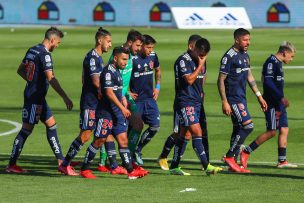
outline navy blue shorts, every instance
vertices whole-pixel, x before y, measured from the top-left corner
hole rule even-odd
[[[288,121],[286,109],[284,107],[282,111],[275,111],[277,110],[273,107],[269,107],[265,113],[266,124],[266,128],[268,131],[272,130],[276,130],[281,128],[282,127],[288,127]]]
[[[45,101],[41,104],[36,104],[26,101],[24,103],[22,114],[22,121],[25,123],[34,124],[38,124],[39,120],[40,120],[43,122],[47,121],[49,118],[53,116],[51,110],[46,101]]]
[[[179,109],[178,113],[180,117],[180,125],[187,127],[195,124],[199,123],[200,115],[200,107],[190,106],[186,106],[188,107],[184,107],[180,109]]]
[[[81,109],[80,114],[80,122],[79,126],[81,130],[91,130],[95,129],[95,110],[93,109]]]
[[[156,102],[154,99],[150,99],[148,100],[135,102],[138,108],[142,118],[143,122],[149,126],[158,127],[160,126],[160,115],[158,107]]]
[[[232,114],[231,118],[234,125],[241,125],[245,122],[252,119],[251,118],[251,117],[247,107],[247,104],[245,103],[239,103],[237,104],[231,104],[230,107],[231,105]]]

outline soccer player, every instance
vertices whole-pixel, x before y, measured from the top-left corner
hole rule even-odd
[[[276,54],[268,57],[265,62],[263,66],[262,76],[263,88],[263,95],[269,107],[265,113],[266,125],[266,131],[257,137],[251,144],[241,151],[240,157],[241,163],[244,168],[247,168],[247,163],[250,153],[257,149],[263,143],[276,135],[276,130],[280,131],[279,132],[278,143],[278,161],[277,168],[294,168],[298,166],[290,163],[286,160],[286,152],[288,131],[289,131],[288,125],[288,121],[286,109],[289,105],[289,101],[284,95],[284,75],[282,65],[282,63],[287,64],[292,61],[294,57],[296,52],[296,48],[289,42],[284,41],[280,46]]]
[[[52,27],[46,30],[44,39],[41,44],[36,45],[28,49],[22,62],[19,66],[17,73],[27,82],[24,92],[24,102],[22,114],[22,122],[23,120],[22,128],[14,140],[12,152],[10,157],[9,164],[6,169],[7,172],[22,173],[27,172],[27,171],[16,165],[17,160],[20,155],[25,142],[28,137],[32,132],[35,125],[41,120],[46,127],[47,139],[59,164],[62,162],[63,158],[61,147],[58,138],[56,128],[56,122],[49,107],[45,98],[48,90],[49,84],[61,96],[68,110],[73,109],[73,104],[69,97],[68,97],[55,77],[53,70],[53,63],[51,54],[59,45],[64,36],[61,30],[60,30],[55,27]]]
[[[100,86],[100,75],[104,67],[104,63],[101,56],[104,53],[108,52],[112,44],[112,38],[110,32],[102,28],[99,28],[95,35],[95,48],[91,49],[86,55],[83,62],[82,79],[82,90],[80,102],[80,133],[72,143],[64,159],[63,163],[59,166],[58,170],[64,174],[73,176],[78,175],[70,165],[71,161],[77,154],[85,143],[89,140],[93,130],[95,127],[95,110],[97,106],[98,100],[98,90]]]
[[[230,147],[223,159],[230,167],[233,172],[237,172],[246,173],[251,171],[242,168],[235,162],[240,150],[240,147],[244,142],[246,138],[253,130],[253,123],[247,107],[246,92],[246,81],[252,90],[256,95],[262,109],[265,112],[267,108],[267,104],[261,95],[260,91],[259,91],[250,68],[250,60],[247,51],[250,44],[250,32],[242,28],[234,30],[234,44],[224,55],[221,60],[221,64],[218,79],[218,88],[222,103],[222,110],[225,115],[230,116],[233,124],[233,130],[230,142]]]
[[[168,161],[167,163],[167,158],[177,139],[179,134],[179,118],[177,112],[177,107],[176,100],[174,100],[174,104],[173,107],[174,111],[173,126],[174,126],[172,134],[167,138],[161,153],[158,159],[158,163],[162,170],[169,170]],[[208,141],[207,128],[206,117],[203,102],[202,102],[199,120],[200,120],[200,124],[203,132],[202,140],[208,161],[209,161],[209,148]],[[188,52],[194,49],[196,41],[203,38],[199,35],[194,34],[189,37],[188,42]],[[203,78],[202,82],[204,85],[205,79],[206,81],[206,64],[204,64],[205,67],[203,67],[201,73],[199,73],[198,77]],[[192,136],[188,133],[185,137],[184,143],[183,147],[185,148],[191,137]],[[202,89],[202,95],[204,101],[204,93]],[[176,81],[178,78],[178,76],[176,76]],[[184,149],[183,151],[182,149],[182,155],[183,153]]]
[[[130,83],[130,95],[134,100],[138,108],[142,118],[145,124],[150,125],[143,133],[136,147],[135,152],[135,158],[138,165],[143,165],[142,154],[142,150],[151,140],[159,130],[160,126],[160,116],[158,107],[156,101],[158,97],[160,89],[161,71],[159,61],[157,55],[153,50],[156,43],[156,41],[152,36],[148,35],[143,35],[143,45],[141,50],[139,54],[133,58],[133,68]],[[153,71],[155,71],[155,89],[153,86]]]
[[[144,171],[138,170],[134,170],[132,164],[132,159],[128,148],[127,127],[127,119],[131,114],[127,107],[122,104],[122,78],[119,69],[123,69],[127,65],[129,56],[129,50],[122,47],[116,47],[113,51],[113,63],[107,65],[104,69],[100,76],[100,85],[102,96],[98,103],[96,111],[96,122],[97,124],[94,133],[94,140],[87,149],[82,167],[80,173],[82,177],[92,179],[97,178],[90,169],[90,164],[93,160],[98,150],[104,143],[108,135],[112,134],[118,142],[119,146],[119,152],[124,166],[127,170],[129,179],[135,179],[147,175]]]
[[[202,72],[210,47],[209,40],[202,38],[196,41],[194,49],[187,52],[178,57],[174,65],[174,70],[176,79],[175,83],[176,93],[176,103],[178,110],[178,115],[180,118],[180,129],[179,136],[176,141],[173,159],[170,166],[169,174],[176,175],[191,175],[181,170],[179,164],[184,148],[184,143],[185,137],[189,132],[192,137],[192,146],[202,165],[207,174],[214,174],[222,170],[220,167],[214,167],[208,162],[202,141],[202,130],[199,122],[200,110],[202,103],[202,77],[198,77]]]
[[[143,41],[142,34],[135,30],[130,30],[127,36],[127,40],[122,46],[130,50],[130,53],[128,63],[125,68],[120,70],[122,76],[123,82],[123,88],[122,93],[123,95],[122,100],[125,106],[129,106],[128,107],[131,112],[131,116],[128,118],[129,124],[129,128],[131,128],[128,133],[128,143],[131,155],[133,158],[135,148],[143,128],[143,122],[139,113],[139,111],[133,99],[129,93],[129,86],[133,65],[132,58],[137,55],[141,49]],[[113,136],[109,135],[105,144],[101,149],[100,158],[100,162],[98,166],[98,170],[103,172],[107,172],[111,171],[111,174],[125,174],[125,169],[117,165],[116,158],[116,152],[114,140]],[[107,153],[109,160],[110,164],[110,168],[106,165]],[[111,56],[109,62],[111,63],[113,59],[113,56]]]

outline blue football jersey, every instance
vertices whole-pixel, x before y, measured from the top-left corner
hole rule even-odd
[[[149,56],[143,57],[139,55],[133,57],[133,68],[130,83],[130,92],[138,94],[136,101],[142,101],[146,99],[150,99],[153,98],[153,72],[155,68],[156,70],[160,66],[158,58],[156,53],[152,52]]]
[[[46,78],[45,71],[53,70],[53,64],[51,54],[42,43],[37,45],[32,47],[27,51],[25,56],[22,62],[25,66],[26,72],[26,77],[27,83],[24,92],[24,96],[25,100],[29,101],[29,102],[38,104],[44,101],[48,90],[49,84]]]
[[[96,49],[91,49],[87,54],[84,59],[83,63],[82,78],[82,90],[80,104],[80,108],[83,109],[96,109],[98,101],[98,92],[97,88],[93,85],[91,76],[95,74],[99,76],[102,71],[104,67],[104,63],[101,56],[94,50]]]
[[[175,98],[179,108],[182,108],[188,106],[200,106],[202,102],[202,97],[203,91],[202,87],[203,79],[204,72],[199,73],[195,82],[191,85],[188,84],[185,79],[184,76],[191,74],[195,71],[197,65],[193,60],[189,54],[190,53],[185,53],[180,56],[179,56],[174,65],[175,81],[176,98]]]
[[[284,96],[283,87],[284,89],[284,75],[282,66],[282,62],[273,55],[269,56],[263,65],[262,75],[263,89],[263,97],[269,105],[278,106],[281,102],[281,100]]]
[[[230,104],[234,104],[239,103],[246,102],[246,87],[248,75],[248,71],[250,70],[250,62],[249,55],[245,52],[241,52],[237,51],[233,48],[230,48],[224,55],[221,60],[220,72],[228,75],[224,82],[225,86],[226,95],[227,99]]]
[[[100,82],[102,95],[102,99],[99,101],[96,113],[98,115],[96,116],[101,116],[102,111],[106,111],[117,117],[120,117],[116,115],[118,115],[122,114],[121,110],[112,102],[109,100],[105,93],[106,88],[112,88],[117,98],[121,103],[122,99],[122,92],[123,84],[121,75],[119,70],[117,70],[114,66],[113,68],[113,64],[108,64],[104,69],[100,76]]]

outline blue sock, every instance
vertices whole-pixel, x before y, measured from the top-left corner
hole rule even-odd
[[[32,132],[27,130],[23,128],[22,128],[16,137],[14,141],[12,150],[9,162],[9,165],[15,165],[17,160],[19,157],[25,142],[27,138],[31,133]]]
[[[64,159],[62,152],[62,150],[58,139],[56,127],[56,124],[49,128],[47,127],[46,129],[47,139],[56,158],[62,160]]]
[[[192,140],[192,145],[195,152],[205,170],[207,168],[209,163],[207,159],[206,154],[204,150],[204,147],[202,143],[202,137],[194,137]]]
[[[70,146],[70,147],[66,156],[64,159],[63,163],[61,164],[64,166],[68,166],[70,163],[73,158],[74,160],[74,158],[81,149],[83,145],[80,141],[76,138],[72,143]]]
[[[118,166],[116,159],[116,150],[115,143],[113,142],[106,142],[105,144],[105,148],[107,152],[109,161],[110,163],[110,167],[113,169],[117,168]]]
[[[129,173],[133,171],[132,161],[130,151],[127,147],[120,147],[119,149],[119,153],[124,167],[125,167],[128,172]]]
[[[84,170],[89,170],[90,166],[90,165],[93,161],[94,157],[95,157],[98,150],[98,148],[96,148],[92,145],[94,144],[92,142],[87,149],[84,159],[84,160],[83,164],[81,168],[82,172]]]
[[[278,160],[279,162],[283,162],[286,161],[286,148],[280,148],[279,146],[278,151]]]
[[[185,138],[183,137],[178,137],[176,141],[176,143],[174,149],[174,155],[171,163],[170,168],[171,169],[177,168],[179,165],[180,160],[182,156],[182,151],[184,143]]]
[[[244,149],[244,152],[249,154],[258,148],[260,146],[255,142],[257,141],[253,141],[251,144]]]
[[[167,158],[171,150],[175,144],[175,141],[173,137],[173,134],[171,134],[167,139],[164,145],[162,152],[160,156],[160,158]]]
[[[137,146],[135,151],[140,152],[141,152],[143,147],[147,144],[148,144],[158,131],[159,129],[159,127],[148,127],[144,132],[142,135],[141,139]]]
[[[233,126],[233,130],[231,136],[230,143],[230,147],[227,153],[226,152],[226,157],[234,157],[234,155],[233,151],[234,147],[238,141],[239,137],[236,137],[239,135],[237,135],[239,130],[239,126],[237,125],[238,126]]]
[[[186,147],[189,141],[189,139],[184,139],[184,141],[181,151],[181,157],[182,157],[186,149]]]
[[[202,137],[202,143],[204,147],[206,155],[208,161],[209,163],[209,148],[208,135],[207,131],[205,128],[204,135]]]

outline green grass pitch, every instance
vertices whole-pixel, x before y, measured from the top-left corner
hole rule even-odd
[[[252,174],[220,174],[210,177],[206,176],[202,171],[190,143],[187,148],[181,164],[184,170],[193,174],[188,177],[170,176],[159,168],[155,161],[160,153],[166,138],[172,130],[172,108],[174,89],[173,64],[176,58],[186,50],[188,36],[197,33],[207,38],[211,43],[211,51],[208,56],[208,71],[207,82],[205,86],[206,95],[205,106],[208,124],[211,161],[217,165],[223,165],[218,161],[228,148],[232,125],[230,119],[221,114],[221,105],[217,90],[216,83],[220,60],[225,51],[233,44],[232,30],[186,30],[137,28],[140,32],[152,35],[158,42],[155,48],[160,60],[162,73],[161,90],[158,103],[161,114],[161,129],[154,139],[144,148],[145,166],[150,172],[148,176],[138,180],[130,181],[124,176],[113,176],[95,171],[98,178],[94,180],[89,180],[78,177],[69,177],[61,175],[57,172],[57,165],[46,139],[44,126],[40,124],[36,126],[32,135],[28,138],[18,163],[32,172],[22,175],[8,174],[4,172],[16,133],[6,136],[0,136],[0,202],[95,202],[99,201],[118,202],[232,202],[240,201],[249,202],[303,202],[304,174],[303,138],[304,126],[303,106],[304,84],[304,69],[285,69],[285,93],[290,102],[288,110],[290,131],[287,152],[288,160],[293,163],[299,163],[299,168],[286,170],[276,168],[277,150],[277,137],[267,142],[251,155],[249,164]],[[79,99],[81,91],[81,80],[82,62],[85,55],[94,45],[94,36],[97,28],[88,27],[74,28],[63,27],[63,31],[67,32],[60,46],[53,54],[55,75],[74,103],[74,108],[70,113],[66,110],[63,101],[51,88],[47,96],[47,100],[52,110],[58,125],[58,134],[64,153],[68,150],[69,145],[78,134],[79,110]],[[23,91],[25,83],[16,73],[17,68],[28,48],[33,45],[41,42],[44,35],[45,28],[17,28],[13,31],[9,28],[0,28],[0,118],[17,122],[21,122],[21,109],[23,102]],[[271,53],[275,53],[281,41],[288,40],[294,43],[297,49],[297,54],[290,66],[303,66],[304,30],[300,29],[252,29],[251,34],[251,44],[249,51],[253,73],[261,90],[260,76],[261,68],[264,61]],[[254,95],[248,88],[247,95],[249,108],[255,127],[253,133],[246,139],[245,144],[249,144],[257,135],[265,130],[264,116]],[[109,28],[113,36],[113,46],[121,45],[125,40],[129,28]],[[12,126],[0,121],[0,133],[11,130]],[[81,161],[88,144],[85,144],[77,159]],[[192,192],[180,192],[186,188],[197,188]],[[110,52],[102,56],[107,62]],[[97,157],[93,166],[96,170]]]

